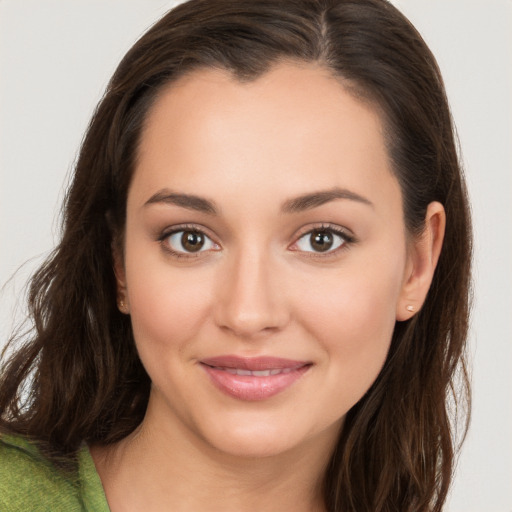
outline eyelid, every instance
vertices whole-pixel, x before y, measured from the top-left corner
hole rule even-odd
[[[177,232],[182,231],[192,231],[199,232],[206,235],[213,240],[215,236],[210,230],[201,224],[183,223],[184,224],[179,224],[168,226],[160,230],[158,235],[158,239],[161,240]]]
[[[357,243],[357,239],[351,231],[344,227],[335,224],[327,223],[320,223],[316,225],[309,225],[304,227],[295,235],[293,243],[289,246],[289,250],[299,252],[305,256],[315,258],[325,258],[336,255],[339,252],[348,249],[349,246]],[[316,231],[325,231],[330,232],[342,238],[344,241],[340,246],[334,249],[323,252],[309,251],[303,251],[297,248],[293,248],[299,241],[303,237]]]
[[[327,258],[335,255],[339,252],[345,250],[358,241],[351,230],[336,224],[328,223],[321,223],[307,225],[300,229],[294,237],[293,243],[288,246],[288,250],[299,252],[306,257],[319,258]],[[164,250],[173,256],[179,258],[198,258],[212,251],[218,251],[222,249],[221,244],[217,241],[217,237],[211,233],[209,229],[204,226],[197,224],[184,223],[166,227],[159,234],[157,239],[161,244]],[[176,251],[163,242],[172,235],[182,231],[194,231],[200,233],[209,238],[217,248],[194,252]],[[322,230],[330,232],[344,239],[344,243],[339,247],[323,252],[307,251],[303,251],[297,248],[293,248],[302,237],[315,231],[322,231]]]
[[[322,222],[318,223],[309,224],[299,229],[294,237],[296,240],[300,238],[306,234],[310,233],[314,231],[331,231],[342,236],[348,240],[352,241],[356,241],[356,237],[352,231],[345,227],[340,225],[327,222]]]
[[[161,231],[157,239],[160,243],[165,251],[178,258],[198,258],[211,251],[217,251],[221,248],[220,244],[216,241],[216,237],[210,234],[210,230],[198,224],[189,224],[180,224],[168,227]],[[177,251],[173,249],[167,244],[163,243],[172,235],[181,232],[187,232],[187,231],[199,233],[208,238],[216,247],[215,249],[201,250],[194,252]]]

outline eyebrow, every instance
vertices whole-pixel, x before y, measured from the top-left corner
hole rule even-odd
[[[194,195],[178,193],[174,193],[166,189],[164,189],[156,193],[145,202],[144,206],[161,203],[166,204],[170,204],[196,211],[212,215],[218,215],[218,210],[214,202],[198,196]]]
[[[345,199],[358,202],[369,206],[374,207],[373,203],[366,198],[356,193],[349,190],[336,187],[332,189],[310,193],[288,200],[283,204],[282,209],[283,213],[295,213],[315,208],[337,199]]]
[[[366,198],[354,192],[336,187],[325,191],[318,191],[302,195],[288,200],[283,203],[281,210],[284,213],[296,213],[315,208],[332,201],[340,199],[345,199],[355,201],[369,206],[374,207],[373,203]],[[144,206],[161,203],[165,204],[169,204],[211,215],[218,215],[219,210],[213,201],[195,195],[179,193],[174,193],[167,189],[163,189],[152,196],[145,202]]]

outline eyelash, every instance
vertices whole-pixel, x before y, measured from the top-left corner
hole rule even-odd
[[[200,250],[195,253],[193,252],[183,252],[172,249],[169,244],[165,243],[167,239],[173,235],[183,232],[195,233],[201,235],[211,241],[214,245],[219,246],[206,232],[205,229],[199,226],[186,224],[187,225],[180,225],[164,231],[158,239],[163,249],[177,259],[184,258],[190,259],[200,257],[205,251]]]
[[[355,237],[344,229],[338,226],[330,224],[322,224],[308,229],[297,236],[290,248],[297,244],[303,238],[315,232],[323,232],[332,234],[342,239],[342,244],[333,250],[328,250],[324,252],[318,251],[300,251],[300,249],[291,249],[289,250],[300,252],[306,257],[313,258],[328,258],[336,255],[340,252],[348,249],[349,246],[357,242]],[[209,252],[211,249],[203,250],[199,249],[196,253],[192,252],[183,252],[172,249],[166,241],[169,237],[182,232],[196,233],[205,237],[215,246],[220,247],[207,233],[204,228],[196,225],[187,225],[176,226],[163,232],[158,239],[163,249],[177,259],[184,258],[188,259],[201,257],[202,253]],[[220,249],[213,249],[215,251]]]
[[[357,242],[356,238],[346,230],[337,225],[327,224],[326,223],[309,228],[298,236],[292,246],[297,245],[300,240],[309,235],[310,236],[316,232],[325,232],[340,237],[342,240],[341,244],[336,248],[332,250],[328,250],[324,252],[318,251],[301,251],[304,257],[319,259],[324,259],[337,256],[341,252],[347,250],[352,245]],[[300,249],[291,249],[295,251],[300,251]]]

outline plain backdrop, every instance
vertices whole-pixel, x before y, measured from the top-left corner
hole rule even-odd
[[[459,135],[473,208],[475,236],[475,300],[471,336],[473,367],[474,412],[470,431],[459,462],[448,512],[512,512],[512,143],[512,0],[398,0],[394,2],[407,15],[420,31],[438,59],[445,81]],[[18,319],[23,317],[23,292],[26,279],[53,246],[59,235],[59,208],[67,178],[89,118],[116,64],[135,40],[175,2],[160,0],[0,0],[0,286],[5,285],[0,298],[0,347],[5,343],[17,310]]]

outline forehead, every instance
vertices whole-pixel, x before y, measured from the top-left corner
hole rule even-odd
[[[240,82],[227,71],[215,69],[197,70],[172,83],[162,91],[148,114],[142,134],[138,161],[132,186],[140,197],[153,195],[158,188],[170,187],[207,195],[213,186],[227,192],[235,185],[239,192],[262,189],[262,183],[272,184],[269,198],[279,192],[291,196],[313,190],[340,186],[364,195],[379,196],[389,187],[396,189],[397,183],[391,171],[379,114],[369,103],[358,100],[342,86],[342,82],[323,67],[311,64],[281,63],[254,81]]]

